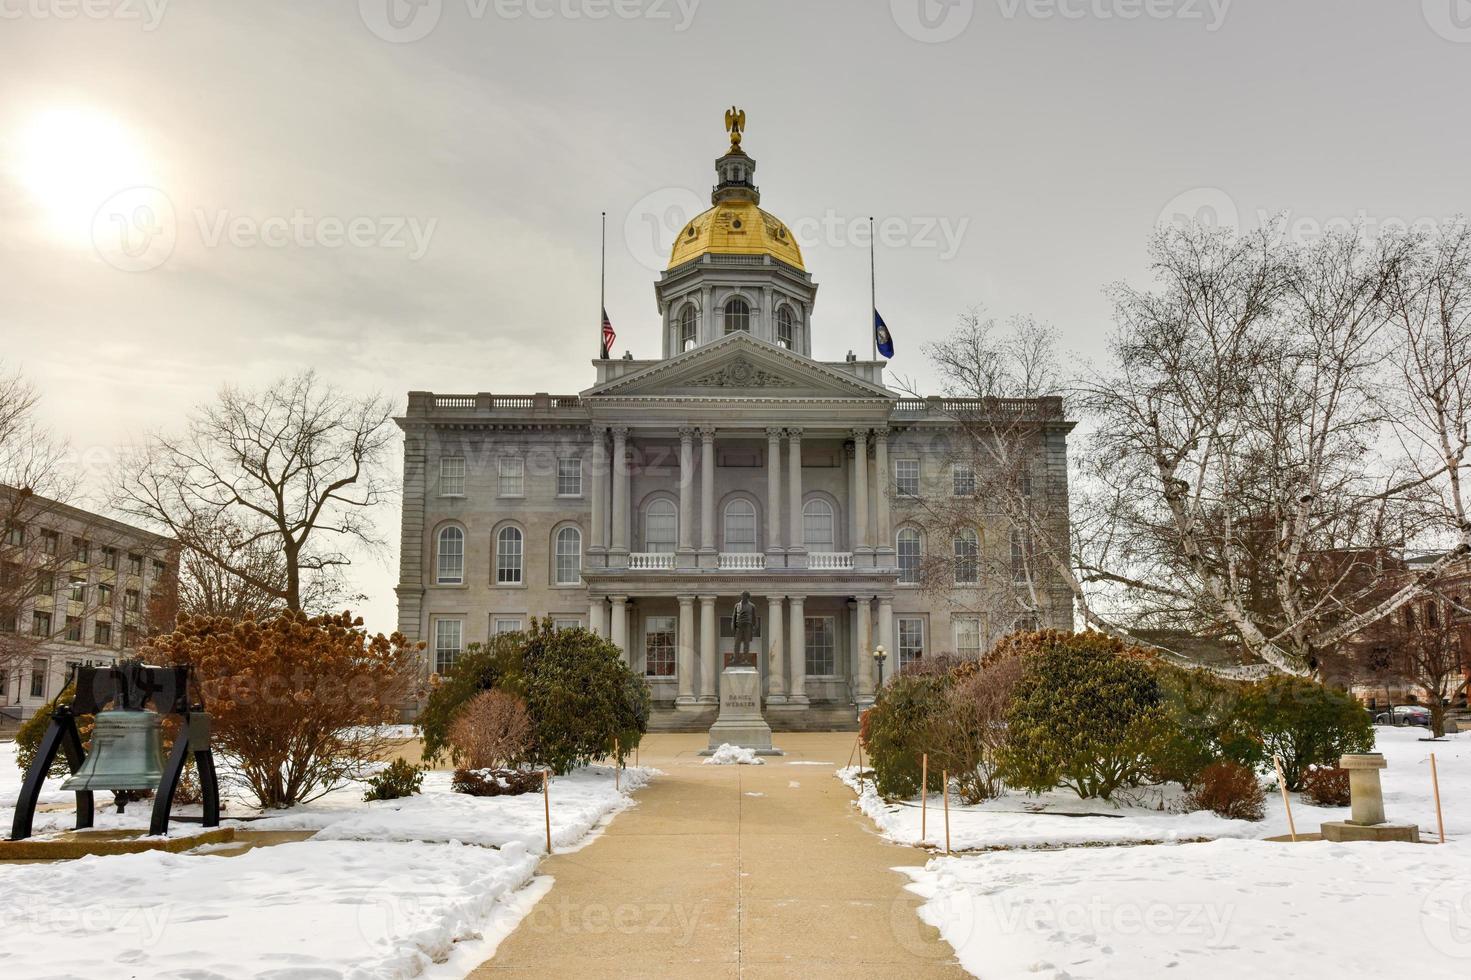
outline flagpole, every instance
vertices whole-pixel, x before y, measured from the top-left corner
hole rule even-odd
[[[878,357],[876,331],[876,272],[874,234],[874,219],[870,215],[870,257],[871,287],[871,308],[869,322],[869,329],[872,347],[872,359],[876,361]]]
[[[605,358],[611,353],[606,350],[603,338],[603,323],[606,307],[606,211],[602,211],[602,219],[600,267],[600,308],[598,313],[597,330],[599,342],[599,358]]]

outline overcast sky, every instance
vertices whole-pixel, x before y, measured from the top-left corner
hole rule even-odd
[[[925,379],[921,343],[944,335],[969,306],[1049,320],[1083,358],[1100,350],[1111,324],[1105,285],[1145,277],[1145,242],[1155,223],[1188,215],[1252,227],[1263,213],[1288,212],[1296,235],[1359,216],[1371,225],[1430,220],[1467,210],[1471,5],[1467,0],[258,0],[0,0],[0,355],[43,389],[45,416],[100,474],[112,450],[174,420],[227,381],[253,385],[308,365],[347,389],[390,392],[574,392],[588,386],[596,347],[600,211],[608,211],[608,308],[619,334],[616,353],[660,354],[652,284],[676,229],[707,202],[727,106],[743,106],[765,206],[795,229],[820,288],[814,319],[815,355],[833,360],[868,347],[867,215],[880,219],[878,302],[900,348],[891,370]],[[373,627],[392,628],[394,571],[383,561],[355,569]],[[383,514],[386,536],[397,539],[397,513]]]

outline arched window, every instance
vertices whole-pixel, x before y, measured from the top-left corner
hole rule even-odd
[[[682,309],[679,320],[679,351],[688,351],[694,348],[697,343],[696,313],[693,304],[686,304]]]
[[[569,526],[558,530],[555,541],[555,584],[560,585],[578,585],[581,581],[581,533],[578,528]]]
[[[439,531],[437,549],[437,584],[464,584],[464,533],[459,527],[449,526]]]
[[[757,549],[757,524],[755,507],[750,501],[739,498],[732,501],[726,506],[723,517],[723,550],[732,553],[754,553]]]
[[[649,504],[645,513],[644,538],[645,551],[651,553],[669,554],[675,552],[677,544],[678,526],[678,518],[675,503],[665,498],[657,498]]]
[[[793,316],[790,307],[782,306],[778,311],[776,321],[776,342],[778,346],[790,350],[795,349],[794,344]]]
[[[955,535],[953,542],[955,581],[957,585],[978,583],[978,560],[979,546],[977,533],[972,529],[964,529]]]
[[[750,308],[744,299],[734,298],[725,305],[725,333],[727,334],[737,331],[750,331]]]
[[[518,527],[508,526],[501,529],[497,535],[496,558],[496,583],[501,584],[521,584],[523,580],[523,535]]]
[[[921,539],[919,532],[913,528],[901,528],[897,534],[896,549],[899,572],[899,582],[905,584],[916,584],[920,581]]]
[[[803,534],[804,544],[809,552],[831,552],[835,549],[833,508],[825,499],[815,498],[806,502],[803,508]]]

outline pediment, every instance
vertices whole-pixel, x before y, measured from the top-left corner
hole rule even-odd
[[[692,398],[769,398],[774,397],[864,399],[896,397],[887,389],[863,380],[845,372],[743,334],[733,334],[714,343],[658,363],[584,392],[583,397]]]

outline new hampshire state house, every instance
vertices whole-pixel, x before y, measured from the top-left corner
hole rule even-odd
[[[653,688],[656,727],[706,729],[718,711],[720,674],[735,646],[731,607],[747,591],[759,609],[754,631],[766,716],[774,730],[847,726],[875,694],[878,646],[886,650],[886,675],[932,652],[975,656],[1017,624],[977,606],[976,555],[1013,546],[1004,530],[980,528],[933,541],[921,517],[929,495],[974,493],[976,475],[947,448],[961,428],[940,398],[903,398],[884,384],[884,361],[814,359],[811,326],[818,287],[788,226],[759,207],[755,160],[743,151],[737,126],[729,151],[717,161],[711,207],[678,232],[667,267],[653,287],[662,324],[662,357],[593,360],[589,387],[576,394],[445,394],[413,390],[400,425],[406,438],[398,629],[427,643],[427,670],[444,672],[468,645],[543,617],[562,627],[584,626],[610,638]],[[1041,399],[1035,409],[1047,414],[1032,492],[1066,496],[1066,422],[1056,401]],[[1071,629],[1073,611],[1066,588],[1047,586],[1034,623]],[[955,588],[921,587],[920,565],[933,549],[955,557]]]

